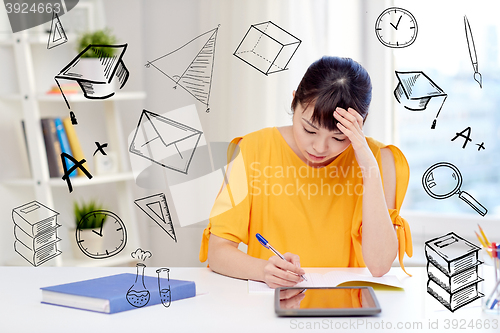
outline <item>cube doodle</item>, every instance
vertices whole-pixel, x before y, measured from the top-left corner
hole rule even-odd
[[[243,39],[234,53],[235,56],[266,75],[286,70],[288,64],[302,41],[297,38],[270,21],[254,25],[251,25]]]

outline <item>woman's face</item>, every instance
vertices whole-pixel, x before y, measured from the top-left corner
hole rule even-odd
[[[295,142],[301,154],[300,158],[309,165],[315,167],[320,167],[328,165],[350,145],[350,140],[339,130],[331,131],[311,121],[314,108],[313,102],[304,110],[303,106],[298,103],[294,111],[292,129]]]

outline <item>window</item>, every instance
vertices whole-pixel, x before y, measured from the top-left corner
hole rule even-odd
[[[421,71],[446,93],[447,97],[437,118],[437,113],[443,101],[443,97],[432,97],[423,111],[410,111],[394,99],[399,145],[410,163],[411,177],[405,201],[405,209],[430,212],[477,214],[476,210],[459,198],[459,191],[465,191],[487,209],[488,216],[500,215],[500,147],[497,143],[500,137],[500,58],[499,53],[500,23],[496,14],[500,6],[496,1],[453,2],[430,1],[408,2],[395,0],[395,6],[406,9],[414,15],[418,25],[418,35],[416,41],[409,48],[393,49],[395,70],[399,72]],[[438,200],[427,194],[422,183],[422,177],[427,169],[438,162],[448,162],[458,168],[463,180],[460,190],[446,199]],[[469,22],[476,51],[478,70],[482,77],[482,87],[476,82],[468,45],[464,20],[465,15]],[[435,129],[430,129],[435,118],[437,120]],[[399,82],[394,73],[395,84]]]

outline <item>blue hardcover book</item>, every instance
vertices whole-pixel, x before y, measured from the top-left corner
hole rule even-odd
[[[73,156],[71,148],[69,142],[62,120],[59,118],[55,118],[54,121],[58,138],[60,143],[61,151],[71,156]],[[66,162],[67,170],[74,166],[74,163],[67,159],[66,158]],[[77,170],[75,169],[74,171],[70,173],[70,177],[76,177],[77,175]]]
[[[136,274],[125,273],[116,275],[81,281],[59,285],[41,288],[42,292],[42,303],[58,305],[110,314],[162,303],[166,306],[170,305],[170,301],[178,300],[196,296],[196,291],[195,283],[192,281],[160,279],[162,293],[161,297],[158,277],[144,276],[144,284],[147,290],[133,290],[138,288],[132,288],[136,283]]]

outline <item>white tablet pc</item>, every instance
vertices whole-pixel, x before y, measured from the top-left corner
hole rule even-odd
[[[275,310],[278,316],[365,316],[374,315],[380,313],[381,309],[374,292],[371,287],[328,287],[324,288],[318,287],[307,288],[293,287],[288,288],[279,288],[275,289]]]

